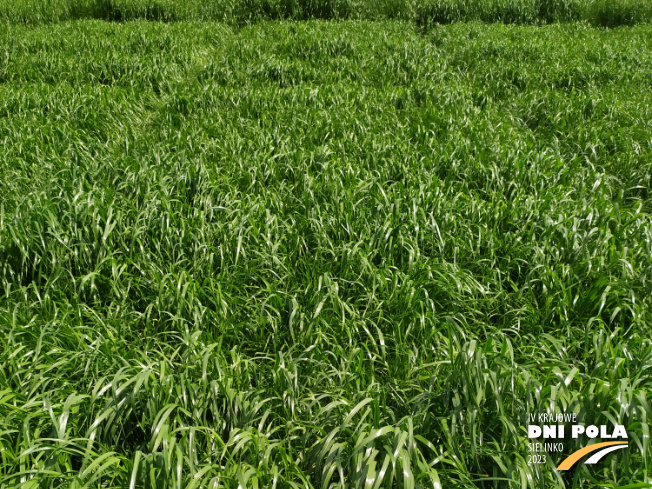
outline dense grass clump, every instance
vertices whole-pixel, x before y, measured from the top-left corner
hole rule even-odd
[[[220,24],[77,21],[33,28],[11,26],[0,32],[0,438],[0,485],[4,487],[372,487],[559,488],[616,487],[650,480],[652,237],[652,71],[650,26],[603,31],[579,24],[526,27],[469,23],[416,31],[410,22],[261,22],[236,31]],[[575,412],[581,421],[624,424],[631,445],[600,464],[562,474],[554,471],[555,453],[547,465],[528,465],[527,413]],[[565,439],[566,455],[585,442]]]
[[[377,0],[167,0],[0,0],[0,21],[31,24],[76,19],[100,19],[114,21],[126,21],[140,19],[159,21],[222,21],[238,26],[262,20],[292,19],[296,20],[319,19],[380,19],[384,18],[410,20],[421,26],[473,21],[532,24],[585,20],[599,26],[611,27],[649,22],[652,18],[652,8],[649,0]]]
[[[522,23],[532,23],[539,15],[536,0],[491,0],[479,2],[472,0],[432,0],[418,4],[418,20],[420,24],[425,25],[429,23],[439,23],[443,24],[471,20],[479,20],[487,22]]]
[[[593,8],[591,0],[485,0],[481,1],[467,0],[425,0],[416,3],[416,22],[420,25],[428,25],[434,23],[442,24],[475,20],[487,22],[495,22],[525,24],[547,23],[576,21],[584,19],[589,19],[600,25],[601,21],[594,14],[589,15],[589,9]],[[638,22],[644,22],[648,17],[639,15]],[[609,26],[619,25],[614,23]]]
[[[633,25],[652,20],[652,2],[635,0],[628,0],[616,2],[605,0],[596,0],[589,5],[587,9],[586,18],[591,22],[596,25],[607,27],[614,27],[624,25]]]

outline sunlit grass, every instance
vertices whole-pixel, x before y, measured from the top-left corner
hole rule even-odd
[[[650,479],[652,232],[650,193],[652,175],[650,26],[603,31],[580,24],[525,27],[472,23],[415,30],[411,22],[263,22],[237,29],[217,24],[79,21],[29,28],[13,25],[0,32],[0,406],[0,485],[8,487],[565,487],[613,487]],[[559,476],[549,467],[527,466],[526,413],[572,411],[587,419],[614,420],[630,430],[630,448],[597,465]]]

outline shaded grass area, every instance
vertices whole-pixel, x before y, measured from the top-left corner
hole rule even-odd
[[[0,0],[0,21],[29,24],[77,19],[99,19],[117,21],[143,19],[161,21],[218,21],[241,25],[262,20],[292,19],[296,20],[319,19],[400,19],[413,21],[420,26],[479,20],[489,22],[536,24],[584,20],[598,26],[611,27],[649,22],[652,18],[652,4],[646,0],[380,0],[376,1],[366,0],[44,0]]]
[[[336,487],[440,487],[614,487],[649,477],[652,251],[651,29],[647,26],[603,32],[580,25],[521,27],[474,23],[440,27],[418,34],[408,22],[262,23],[235,32],[216,24],[85,21],[29,29],[15,25],[0,33],[0,293],[0,480],[5,486],[48,487]],[[575,411],[581,421],[625,424],[631,446],[605,463],[558,476],[549,465],[527,465],[526,413]],[[567,439],[565,454],[586,441]]]

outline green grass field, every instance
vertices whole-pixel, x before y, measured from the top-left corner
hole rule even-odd
[[[402,20],[211,22],[109,22],[91,19],[27,25],[19,15],[0,27],[0,486],[10,488],[468,488],[585,488],[652,487],[652,340],[652,25],[599,29],[586,22],[522,25],[472,23],[439,24],[434,9]],[[528,463],[527,415],[570,412],[596,424],[622,423],[628,431],[630,445],[599,463],[557,473],[558,454],[539,465]],[[53,0],[24,11],[39,22],[57,17],[37,10],[65,4]],[[567,438],[566,455],[587,443]],[[336,0],[309,6],[338,9]],[[2,1],[1,13],[22,4]]]
[[[293,19],[297,20],[318,19],[397,19],[408,20],[420,25],[478,20],[493,22],[537,24],[583,20],[597,26],[609,27],[635,24],[652,21],[652,3],[648,0],[19,0],[0,0],[0,22],[33,24],[75,19],[99,19],[115,21],[142,19],[162,21],[219,21],[238,26],[261,20]]]

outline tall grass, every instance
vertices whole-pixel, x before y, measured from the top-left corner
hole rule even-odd
[[[652,8],[647,0],[383,0],[377,1],[361,0],[132,0],[0,0],[0,21],[31,24],[72,19],[90,18],[120,21],[143,19],[169,22],[174,21],[213,20],[222,21],[237,25],[263,20],[292,19],[296,20],[317,19],[364,19],[397,18],[413,21],[420,25],[474,21],[528,24],[585,20],[595,25],[609,27],[649,22],[652,18]]]
[[[652,3],[646,1],[630,0],[615,2],[604,0],[596,0],[590,4],[587,8],[586,18],[593,24],[607,27],[612,27],[624,25],[633,25],[652,20]]]
[[[581,24],[528,27],[468,23],[417,32],[409,22],[262,22],[236,30],[217,24],[83,21],[0,30],[0,355],[0,485],[4,487],[324,487],[588,488],[650,482],[652,235],[650,190],[652,178],[650,26],[601,31]],[[569,475],[527,463],[527,412],[575,412],[581,420],[622,423],[630,434],[630,447],[596,466],[582,465]],[[566,454],[582,441],[567,439]]]

